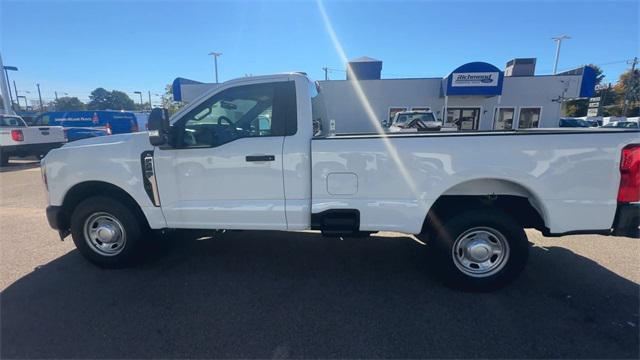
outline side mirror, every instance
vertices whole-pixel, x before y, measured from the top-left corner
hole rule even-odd
[[[160,108],[154,108],[151,112],[148,119],[148,123],[149,141],[151,145],[156,146],[160,146],[166,144],[168,140],[170,128],[168,112],[166,109]]]

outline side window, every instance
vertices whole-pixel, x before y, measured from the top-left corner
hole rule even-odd
[[[500,108],[496,108],[494,116],[494,130],[513,130],[513,124],[515,116],[515,108],[509,107],[504,107]]]
[[[200,105],[175,123],[176,135],[174,141],[177,146],[182,148],[199,147],[215,147],[240,138],[251,137],[292,135],[295,131],[296,118],[295,89],[294,81],[273,83],[255,84],[235,87],[222,91]]]
[[[519,129],[528,128],[536,128],[539,126],[539,122],[540,118],[541,108],[537,107],[532,107],[526,108],[524,107],[520,109],[519,122]]]

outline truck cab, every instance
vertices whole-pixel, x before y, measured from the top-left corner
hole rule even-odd
[[[313,135],[312,123],[306,120],[311,118],[310,95],[306,93],[311,85],[306,77],[294,73],[231,81],[214,90],[216,94],[206,94],[191,106],[172,117],[167,143],[158,147],[153,156],[158,189],[168,227],[187,228],[263,229],[280,230],[303,229],[309,227],[310,195],[310,141]]]

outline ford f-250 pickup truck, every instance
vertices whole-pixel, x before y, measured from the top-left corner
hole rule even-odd
[[[94,264],[110,267],[130,264],[143,252],[151,230],[179,229],[318,230],[329,236],[360,236],[379,231],[392,231],[413,234],[424,240],[446,284],[467,290],[491,290],[511,282],[525,266],[529,247],[524,228],[535,228],[550,236],[578,233],[638,236],[638,209],[640,198],[640,132],[631,130],[458,132],[313,136],[313,122],[326,123],[324,107],[314,83],[301,73],[234,79],[208,92],[169,119],[159,108],[150,115],[148,133],[125,134],[77,141],[49,153],[41,164],[48,195],[47,217],[52,228],[59,230],[62,239],[70,233],[79,251]]]

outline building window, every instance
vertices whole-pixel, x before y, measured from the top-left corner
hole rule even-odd
[[[385,127],[391,126],[392,123],[395,116],[398,112],[403,112],[408,110],[408,108],[406,107],[390,107],[389,109],[388,118],[385,124],[383,121],[383,126],[387,126]]]
[[[541,111],[541,107],[529,107],[527,108],[521,108],[519,116],[519,123],[518,127],[521,129],[530,128],[539,128],[539,123]]]
[[[515,108],[511,107],[504,107],[502,108],[496,108],[494,116],[494,123],[493,130],[513,130],[513,124],[515,117]]]

